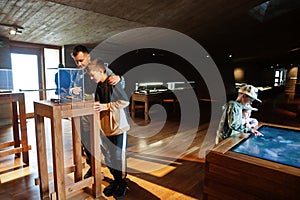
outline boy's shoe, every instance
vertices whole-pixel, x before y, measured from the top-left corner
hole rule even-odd
[[[117,187],[118,187],[118,185],[116,181],[112,181],[114,182],[111,182],[108,186],[104,188],[103,192],[105,196],[109,197],[113,195],[114,195],[115,192]]]
[[[113,196],[115,199],[120,199],[124,197],[127,189],[127,184],[125,180],[122,180],[122,181],[118,183],[114,193]]]
[[[84,174],[84,179],[86,179],[92,176],[92,168],[89,168],[89,169],[85,175]]]

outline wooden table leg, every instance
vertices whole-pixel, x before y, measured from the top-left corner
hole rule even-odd
[[[53,116],[51,122],[52,145],[53,155],[53,161],[54,181],[54,185],[55,191],[57,195],[57,199],[62,200],[66,199],[66,193],[65,188],[66,184],[65,183],[64,162],[63,146],[62,131],[62,119],[58,117],[59,113],[54,111],[57,109],[54,109]]]
[[[145,108],[144,112],[145,120],[148,121],[149,119],[149,102],[147,101],[145,101]]]
[[[90,120],[91,148],[92,169],[92,173],[94,177],[94,183],[92,187],[94,195],[97,198],[101,196],[101,180],[102,182],[101,175],[101,161],[100,142],[100,130],[99,126],[100,122],[99,119],[99,115],[95,114],[97,115],[90,115]]]
[[[28,144],[27,127],[26,120],[26,115],[25,102],[25,98],[23,94],[19,99],[19,116],[20,120],[21,138],[21,142],[22,148],[28,148],[29,145]],[[26,150],[22,152],[23,162],[25,162],[28,166],[29,164],[29,156],[28,149],[26,149]]]
[[[136,101],[132,100],[131,105],[131,114],[132,118],[135,118],[135,102]]]
[[[49,189],[48,170],[47,164],[46,145],[45,134],[44,123],[44,119],[43,117],[39,115],[35,115],[35,121],[36,135],[37,153],[38,169],[39,177],[40,195],[41,199],[49,198]]]
[[[74,178],[75,182],[82,180],[82,151],[81,143],[80,124],[80,118],[78,117],[73,117],[72,120],[72,131],[73,147],[73,151],[74,163],[75,167]]]
[[[19,126],[18,119],[17,106],[17,102],[12,102],[12,120],[13,130],[14,146],[15,148],[20,147],[20,137]],[[20,153],[15,153],[16,157],[20,157]]]

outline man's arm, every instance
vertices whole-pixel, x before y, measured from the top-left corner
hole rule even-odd
[[[120,82],[120,83],[122,86],[122,88],[125,88],[125,80],[123,76],[115,75],[113,71],[111,69],[107,68],[106,67],[106,72],[109,77],[108,79],[108,83],[111,85],[115,85]]]

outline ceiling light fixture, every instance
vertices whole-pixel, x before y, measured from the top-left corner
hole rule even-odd
[[[18,35],[22,34],[22,30],[24,29],[23,27],[16,25],[7,24],[3,23],[0,23],[0,26],[5,26],[10,27],[9,32],[10,35]]]
[[[13,29],[10,29],[9,32],[10,35],[21,35],[22,33],[22,31],[17,28]]]

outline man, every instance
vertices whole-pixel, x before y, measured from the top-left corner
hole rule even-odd
[[[71,55],[75,62],[78,68],[83,69],[85,70],[84,77],[84,99],[87,100],[94,100],[93,95],[96,89],[97,85],[94,81],[92,81],[87,72],[87,67],[91,60],[89,51],[88,50],[85,46],[81,45],[78,45],[74,47],[74,48]],[[82,144],[87,158],[86,161],[89,166],[91,166],[90,141],[90,123],[88,117],[84,116],[82,117],[81,118],[81,134]],[[111,70],[107,68],[107,73],[110,77],[109,76],[108,83],[111,85],[115,85],[120,82],[121,78],[120,76],[116,76]],[[74,94],[78,94],[82,91],[80,87],[76,87],[72,89],[72,93]],[[84,176],[84,178],[87,178],[92,176],[92,172],[91,167]],[[122,78],[122,84],[124,87],[124,81]]]
[[[223,140],[231,136],[233,136],[239,133],[249,133],[253,134],[257,136],[263,136],[263,134],[259,132],[256,128],[250,127],[246,127],[243,125],[242,118],[242,111],[245,106],[249,104],[250,105],[255,100],[262,102],[257,98],[258,94],[258,89],[251,85],[245,85],[238,90],[238,96],[236,100],[234,101],[230,101],[226,104],[223,107],[223,113],[220,121],[218,131],[217,130],[216,144],[217,144]]]
[[[86,69],[86,68],[89,63],[91,58],[90,54],[88,50],[85,46],[82,45],[78,45],[74,47],[74,48],[71,55],[75,62],[78,68],[82,69]],[[109,84],[114,85],[115,85],[122,80],[122,84],[124,87],[125,82],[123,78],[124,77],[122,77],[115,75],[108,67],[107,74],[110,76],[108,82],[109,80]],[[85,84],[88,88],[85,87],[85,91],[86,89],[88,90],[84,92],[87,94],[92,94],[94,93],[94,89],[96,86],[96,84],[88,78],[87,74],[85,72],[85,77],[84,81],[88,84]],[[80,88],[75,88],[77,89],[73,90],[73,93],[79,93],[79,92],[75,90],[80,90]]]

